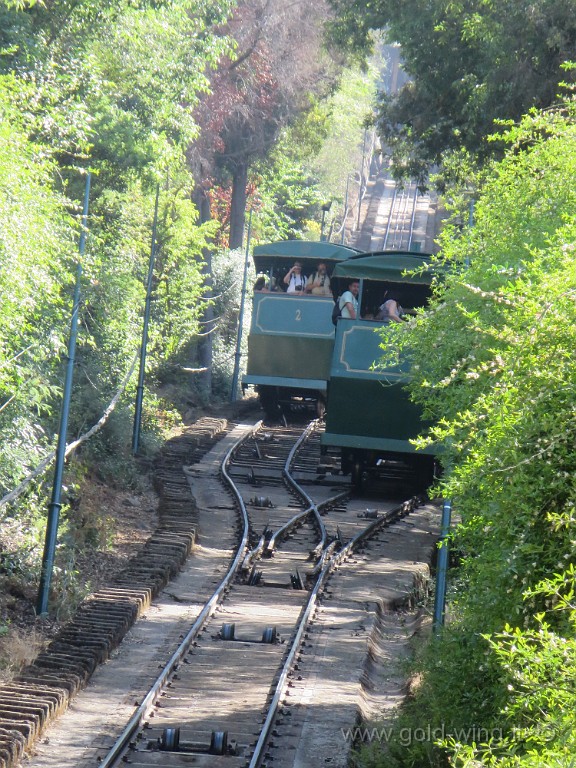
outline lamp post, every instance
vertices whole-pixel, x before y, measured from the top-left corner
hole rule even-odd
[[[156,250],[156,236],[158,216],[159,198],[160,186],[158,183],[156,191],[152,235],[152,239],[146,287],[146,293],[142,339],[140,351],[140,363],[139,372],[133,429],[132,450],[134,455],[137,455],[138,451],[142,412],[145,372],[148,338],[148,330],[150,318],[152,285]]]
[[[325,243],[326,239],[324,234],[325,218],[326,213],[330,210],[333,201],[329,201],[329,202],[322,205],[321,231],[320,236],[320,241]]]

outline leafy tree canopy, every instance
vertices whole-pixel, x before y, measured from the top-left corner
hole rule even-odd
[[[338,15],[331,28],[332,37],[346,50],[357,56],[369,49],[371,30],[383,30],[390,41],[401,44],[404,67],[411,79],[397,92],[381,96],[378,123],[383,138],[389,142],[398,172],[418,177],[425,177],[427,167],[440,161],[445,150],[463,148],[482,155],[494,151],[495,145],[485,144],[485,137],[492,131],[496,119],[518,119],[531,107],[546,108],[555,102],[558,82],[562,79],[562,64],[573,57],[576,49],[576,21],[571,0],[538,0],[531,2],[512,0],[472,0],[468,2],[440,0],[410,0],[400,3],[390,0],[329,0]]]
[[[576,193],[573,182],[576,171],[576,103],[568,99],[558,111],[534,112],[503,136],[509,147],[504,159],[490,167],[476,209],[475,226],[465,231],[449,226],[442,236],[442,258],[447,271],[430,306],[415,321],[389,331],[414,362],[413,397],[437,423],[429,435],[442,446],[441,455],[446,471],[441,487],[442,494],[453,499],[462,521],[454,536],[464,557],[453,607],[453,618],[439,657],[428,665],[426,674],[435,684],[424,688],[434,704],[420,703],[424,723],[450,712],[451,721],[490,728],[498,723],[501,733],[489,744],[473,746],[447,737],[444,747],[459,768],[488,765],[504,768],[543,765],[569,766],[575,751],[574,732],[566,715],[576,705],[576,602],[574,598],[576,475],[576,369],[573,352],[576,342]],[[454,697],[453,680],[459,680],[460,697]]]

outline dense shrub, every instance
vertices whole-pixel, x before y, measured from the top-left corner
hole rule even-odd
[[[426,440],[441,444],[446,472],[439,490],[453,501],[463,520],[453,535],[464,556],[452,597],[452,622],[423,665],[421,690],[402,717],[412,716],[411,724],[443,723],[446,739],[433,751],[434,765],[481,766],[573,766],[574,734],[569,722],[576,703],[576,654],[574,580],[576,553],[576,368],[573,351],[576,346],[576,190],[573,181],[576,170],[576,111],[569,100],[560,111],[527,116],[519,127],[510,127],[505,136],[511,147],[505,159],[493,167],[476,205],[474,227],[464,232],[449,227],[442,238],[441,260],[448,269],[431,305],[416,321],[395,330],[399,344],[414,360],[413,396],[437,424]],[[418,765],[414,747],[405,749],[399,765]],[[456,641],[466,652],[452,653]]]

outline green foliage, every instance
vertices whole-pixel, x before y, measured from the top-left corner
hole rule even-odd
[[[14,94],[19,86],[15,78],[4,76],[0,78],[0,291],[2,314],[0,329],[0,423],[3,437],[0,467],[0,488],[8,488],[26,467],[37,460],[48,440],[41,418],[51,415],[58,390],[59,358],[65,348],[65,323],[62,291],[73,278],[70,256],[72,248],[73,222],[66,210],[66,200],[52,188],[51,179],[56,166],[44,147],[28,140],[24,127],[24,118],[14,105]]]
[[[329,0],[337,13],[332,26],[332,37],[342,46],[356,55],[365,51],[370,39],[370,30],[386,30],[387,40],[401,44],[404,67],[411,80],[397,92],[382,96],[379,113],[379,128],[384,139],[390,143],[397,167],[414,176],[426,175],[428,165],[440,160],[446,150],[464,148],[483,155],[495,151],[496,145],[486,145],[485,138],[498,119],[517,119],[531,107],[544,108],[556,103],[558,82],[561,78],[563,63],[573,57],[576,41],[576,26],[571,2],[545,0],[529,3],[505,0],[458,2],[412,0],[401,3],[390,0],[366,1]]]
[[[479,747],[469,739],[443,740],[455,766],[485,766],[573,765],[574,744],[569,715],[576,704],[574,661],[576,644],[574,595],[576,472],[575,368],[572,351],[576,342],[576,230],[574,176],[576,169],[576,110],[568,100],[558,112],[532,114],[503,135],[511,147],[505,158],[490,171],[475,208],[475,226],[465,231],[449,226],[442,238],[442,262],[448,268],[429,308],[414,321],[391,331],[414,363],[413,397],[438,424],[421,443],[439,443],[446,472],[438,492],[452,499],[462,518],[454,539],[463,556],[458,585],[452,599],[454,621],[439,653],[447,657],[443,675],[429,663],[424,670],[426,692],[433,688],[440,700],[436,710],[454,713],[470,725],[502,731]],[[471,661],[464,669],[456,654],[452,663],[446,651],[455,631],[466,639]],[[485,716],[471,705],[464,693],[481,687],[488,703]],[[474,669],[486,664],[501,674],[482,678]],[[420,717],[427,717],[430,710],[425,697],[419,698]],[[482,632],[487,642],[472,641]],[[411,765],[408,753],[401,765]]]
[[[213,375],[212,390],[215,400],[228,401],[230,397],[235,358],[241,297],[245,260],[245,253],[239,250],[233,251],[222,250],[215,253],[213,257],[213,305],[216,330],[214,334],[213,351]],[[252,287],[255,276],[253,262],[249,259],[247,274],[247,286],[245,300],[243,330],[240,364],[240,377],[244,373],[247,358],[248,336],[251,321],[252,297]]]
[[[316,214],[323,201],[318,179],[310,175],[297,160],[290,157],[289,153],[283,154],[283,146],[281,145],[272,155],[274,165],[263,170],[258,190],[259,205],[257,235],[262,242],[283,239],[302,239],[306,221]]]
[[[568,607],[573,622],[568,638],[554,631],[538,616],[536,629],[521,630],[507,625],[489,641],[494,657],[507,674],[508,701],[503,710],[503,715],[512,726],[507,733],[498,736],[488,743],[471,746],[451,738],[446,739],[445,745],[453,754],[453,764],[459,768],[474,768],[480,759],[483,765],[505,768],[536,768],[543,765],[558,768],[566,768],[574,764],[576,749],[576,737],[573,725],[573,709],[576,699],[576,645],[574,620],[576,604],[572,602]],[[574,570],[570,569],[570,588],[573,598]]]
[[[351,174],[355,174],[354,179],[350,178],[349,188],[357,187],[357,178],[362,166],[363,150],[368,150],[365,128],[371,121],[377,80],[379,73],[376,58],[363,73],[350,68],[343,72],[339,89],[327,100],[327,133],[321,149],[314,157],[309,164],[312,173],[318,176],[321,192],[325,201],[332,200],[334,204],[330,215],[335,221],[340,222],[343,214],[347,177]]]
[[[337,89],[325,99],[312,102],[309,110],[284,131],[266,163],[260,165],[257,198],[259,204],[255,235],[261,241],[309,237],[312,220],[320,221],[322,204],[332,200],[330,220],[340,221],[343,213],[347,176],[361,168],[365,125],[371,110],[377,75],[376,66],[371,66],[364,74],[349,68],[343,72]],[[350,180],[349,188],[354,186],[357,194],[357,182]],[[320,236],[318,226],[314,237]]]
[[[203,0],[81,3],[58,0],[52,4],[0,2],[0,373],[0,496],[15,487],[54,446],[70,323],[78,247],[80,208],[87,168],[92,174],[87,246],[82,266],[78,337],[68,440],[89,429],[102,415],[133,362],[140,345],[156,186],[161,183],[155,267],[153,272],[142,442],[142,453],[151,454],[166,422],[158,413],[165,408],[148,393],[159,373],[186,362],[190,344],[198,330],[198,298],[203,290],[202,253],[215,226],[197,226],[197,213],[191,202],[193,182],[186,155],[199,130],[192,113],[208,82],[206,73],[229,47],[229,40],[215,28],[225,20],[232,3]],[[50,473],[29,487],[24,502],[1,509],[0,546],[18,567],[18,578],[26,582],[36,576],[42,547],[49,480]],[[82,452],[108,481],[138,485],[138,469],[129,451],[136,376],[104,429]],[[80,596],[74,549],[91,544],[79,538],[72,515],[62,514],[55,584],[65,602]]]

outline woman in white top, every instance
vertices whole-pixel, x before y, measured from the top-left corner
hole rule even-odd
[[[379,309],[375,319],[384,322],[395,322],[399,323],[403,321],[404,311],[397,299],[391,296],[386,291],[385,296],[385,300]]]
[[[302,273],[302,267],[300,262],[295,262],[293,267],[288,272],[283,279],[284,284],[287,285],[287,293],[292,294],[296,293],[299,294],[303,294],[306,286],[307,279]]]

